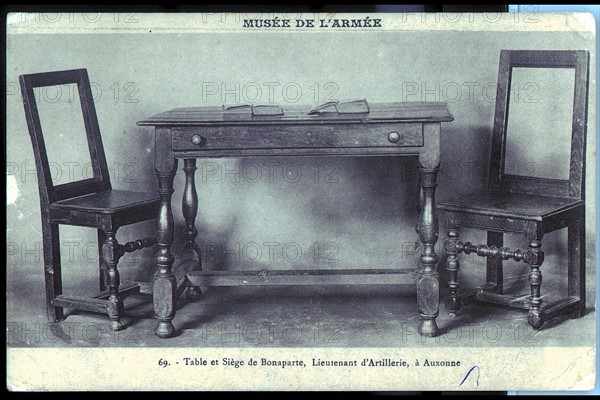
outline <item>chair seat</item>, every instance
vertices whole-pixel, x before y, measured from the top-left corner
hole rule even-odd
[[[142,206],[155,205],[159,205],[159,199],[156,193],[114,190],[100,192],[55,202],[51,206],[52,209],[86,212],[91,213],[113,214],[119,212],[123,212],[132,211]]]
[[[489,190],[465,195],[438,203],[437,207],[442,210],[448,211],[461,212],[497,217],[521,219],[540,221],[548,217],[571,209],[582,205],[583,201],[579,199],[545,196],[531,194],[515,193]]]

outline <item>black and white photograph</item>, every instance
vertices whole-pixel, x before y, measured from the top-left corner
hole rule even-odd
[[[10,391],[136,390],[431,391],[587,391],[596,388],[596,21],[591,13],[541,13],[534,5],[507,12],[419,13],[406,6],[402,13],[332,11],[165,13],[123,12],[13,12],[6,17],[7,386]]]

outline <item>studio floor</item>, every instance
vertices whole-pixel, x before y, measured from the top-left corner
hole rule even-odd
[[[46,319],[42,276],[32,275],[7,286],[7,346],[12,347],[427,347],[464,347],[581,346],[594,345],[596,333],[595,282],[588,283],[588,305],[585,315],[579,319],[558,318],[545,324],[541,330],[535,331],[527,324],[527,312],[479,303],[466,305],[456,317],[450,318],[442,302],[437,322],[442,335],[432,338],[418,335],[419,318],[416,303],[415,287],[394,285],[242,287],[216,287],[205,290],[201,299],[193,302],[186,299],[185,293],[179,298],[176,316],[173,323],[177,330],[176,336],[169,339],[158,339],[153,332],[156,326],[151,295],[139,294],[128,297],[125,302],[126,311],[122,319],[125,329],[118,332],[110,331],[108,318],[104,315],[65,309],[67,317],[61,323],[51,323]],[[547,291],[552,291],[552,281],[542,287]]]

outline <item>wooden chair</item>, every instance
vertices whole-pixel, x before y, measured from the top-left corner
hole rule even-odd
[[[578,317],[583,315],[585,308],[585,167],[589,55],[587,51],[521,51],[503,50],[500,55],[498,81],[488,186],[487,190],[439,203],[437,207],[444,212],[448,233],[445,248],[447,255],[446,267],[449,273],[447,309],[453,317],[467,298],[458,295],[459,253],[473,253],[486,258],[486,283],[475,295],[475,299],[528,310],[528,322],[534,329],[539,329],[545,321],[562,314]],[[574,87],[569,176],[567,180],[512,175],[505,172],[506,144],[510,97],[511,79],[514,67],[537,68],[574,68]],[[541,293],[542,275],[540,268],[544,260],[541,242],[543,235],[567,227],[568,237],[568,258],[567,263],[568,297],[551,304],[542,303]],[[510,259],[527,263],[530,268],[529,277],[530,295],[519,297],[510,296],[503,293],[503,260]],[[476,244],[459,241],[459,227],[487,230],[487,244]],[[511,249],[503,246],[503,234],[509,232],[525,234],[528,247],[524,250]],[[527,141],[527,132],[522,132],[520,138]],[[534,115],[531,124],[537,123]],[[553,144],[550,139],[545,145]]]
[[[159,204],[158,194],[116,190],[112,189],[89,80],[86,69],[39,73],[19,76],[26,118],[33,147],[38,178],[41,213],[47,310],[49,319],[56,322],[63,320],[63,307],[108,314],[113,331],[122,329],[120,317],[123,311],[123,297],[140,291],[140,284],[134,283],[121,286],[117,265],[120,258],[125,253],[151,246],[156,242],[153,237],[120,245],[116,238],[117,229],[122,226],[156,218]],[[34,88],[74,84],[77,86],[93,174],[92,178],[57,185],[53,184]],[[100,293],[87,297],[63,295],[62,290],[61,263],[59,233],[59,224],[96,228],[99,242]],[[65,138],[65,143],[68,147],[69,139]]]

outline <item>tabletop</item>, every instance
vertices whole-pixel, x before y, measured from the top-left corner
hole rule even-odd
[[[395,102],[393,103],[379,103],[369,104],[369,112],[352,113],[322,112],[318,114],[309,114],[312,108],[311,106],[287,106],[282,108],[283,115],[253,115],[249,107],[235,106],[232,110],[225,106],[219,107],[200,107],[178,108],[157,114],[147,119],[137,122],[139,126],[201,125],[224,125],[299,124],[297,125],[332,123],[366,123],[389,122],[451,122],[453,118],[444,102]]]

